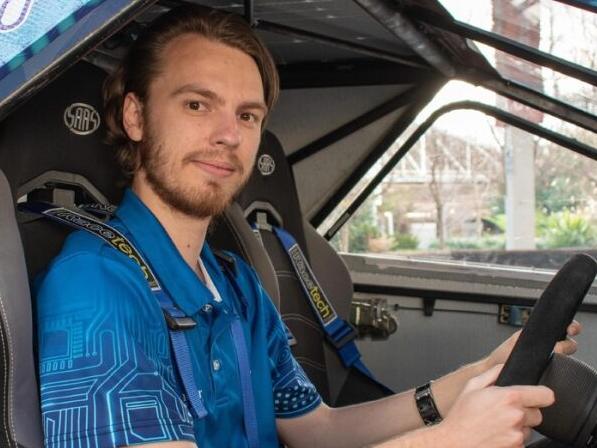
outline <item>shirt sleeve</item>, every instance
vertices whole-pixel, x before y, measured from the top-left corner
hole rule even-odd
[[[300,365],[293,356],[288,342],[289,334],[278,312],[273,305],[266,292],[261,288],[267,304],[264,308],[269,311],[270,317],[269,347],[268,351],[272,368],[272,378],[275,418],[291,418],[306,414],[315,409],[322,401],[317,389],[309,379]]]
[[[111,447],[176,440],[194,440],[192,418],[183,400],[170,357],[168,335],[160,309],[136,266],[124,258],[120,260],[93,253],[79,253],[54,263],[39,285],[37,299],[41,404],[46,447]]]

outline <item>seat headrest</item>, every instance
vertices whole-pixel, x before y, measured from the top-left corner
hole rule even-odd
[[[304,239],[303,220],[295,182],[292,170],[288,162],[282,146],[276,136],[268,131],[264,132],[253,172],[247,184],[238,197],[237,201],[245,211],[245,214],[252,223],[256,221],[256,211],[265,211],[268,215],[268,220],[277,221],[269,224],[276,224],[286,229],[294,236],[301,247],[306,251],[306,245]]]
[[[26,103],[0,123],[0,169],[4,170],[9,182],[13,195],[17,195],[22,185],[48,171],[53,170],[77,174],[85,177],[113,203],[119,202],[121,191],[120,173],[111,148],[103,142],[105,131],[102,118],[102,107],[101,87],[107,73],[88,62],[80,62],[34,96]]]
[[[80,185],[83,179],[87,191],[99,191],[103,197],[112,203],[119,203],[122,191],[121,171],[117,165],[112,148],[104,143],[105,130],[102,118],[102,85],[107,75],[104,71],[86,62],[80,62],[34,96],[26,103],[0,123],[0,168],[5,172],[15,202],[23,194],[58,179],[69,185]],[[29,273],[32,278],[56,255],[69,231],[63,227],[37,220],[21,223],[20,228]]]

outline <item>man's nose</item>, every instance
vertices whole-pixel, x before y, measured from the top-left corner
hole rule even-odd
[[[241,134],[237,115],[232,113],[222,112],[219,115],[211,137],[212,141],[211,143],[216,146],[225,146],[231,148],[235,148],[239,146],[241,142]]]

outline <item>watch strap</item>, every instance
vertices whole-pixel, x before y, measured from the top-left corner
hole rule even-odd
[[[431,381],[425,384],[416,388],[415,393],[415,400],[418,411],[425,425],[430,426],[438,423],[442,421],[442,418],[438,410],[432,394],[431,385]]]

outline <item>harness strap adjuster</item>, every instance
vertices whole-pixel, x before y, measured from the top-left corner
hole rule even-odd
[[[175,331],[188,330],[193,329],[197,325],[195,321],[190,317],[186,316],[176,317],[171,314],[167,309],[163,309],[163,313],[168,327],[171,330]]]
[[[338,350],[342,349],[345,345],[353,341],[357,338],[358,334],[357,329],[353,325],[346,321],[342,319],[338,328],[333,332],[326,332],[326,336],[329,342]]]

